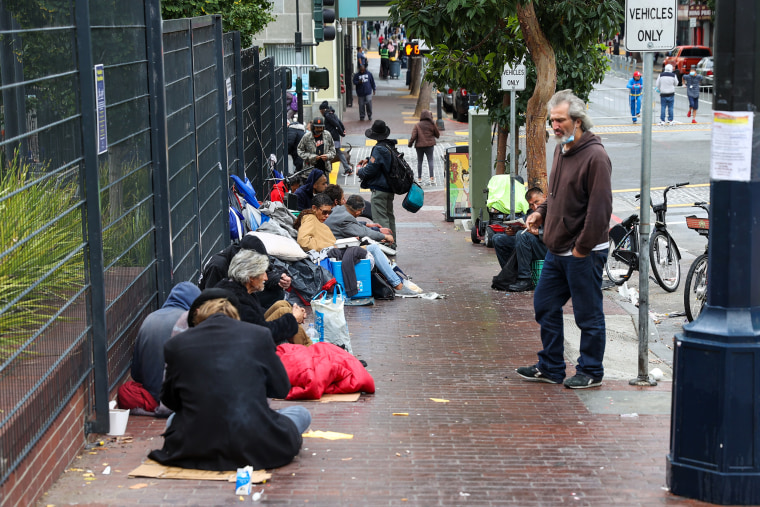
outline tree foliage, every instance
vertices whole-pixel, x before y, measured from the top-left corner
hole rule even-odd
[[[161,0],[162,15],[163,19],[175,19],[216,14],[222,14],[223,31],[240,31],[245,46],[254,34],[259,32],[270,22],[274,20],[272,13],[273,3],[268,0]]]
[[[426,78],[439,86],[460,87],[481,93],[491,119],[504,129],[509,125],[510,106],[499,89],[502,70],[506,63],[515,64],[523,61],[527,68],[526,91],[519,92],[517,102],[518,124],[525,124],[528,99],[532,96],[536,87],[536,62],[531,58],[517,14],[518,5],[531,6],[530,0],[394,0],[391,5],[391,16],[405,24],[409,36],[424,39],[434,50],[429,57]],[[553,49],[557,71],[557,89],[572,88],[577,95],[586,101],[594,85],[602,80],[608,65],[602,42],[616,33],[623,18],[623,2],[590,0],[548,0],[532,3],[541,30]]]

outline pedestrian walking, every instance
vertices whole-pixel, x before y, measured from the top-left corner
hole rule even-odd
[[[640,116],[641,108],[641,100],[643,87],[642,84],[641,74],[639,71],[635,71],[632,78],[628,81],[627,87],[629,90],[629,97],[631,114],[633,123],[637,123],[637,117]]]
[[[294,93],[286,92],[286,96],[287,110],[286,116],[287,120],[292,121],[297,114],[298,108],[297,95]]]
[[[695,68],[692,66],[689,74],[683,77],[683,83],[687,88],[687,95],[689,102],[689,110],[686,117],[692,117],[692,123],[697,123],[696,116],[699,104],[700,87],[702,79],[702,75],[697,75]]]
[[[366,68],[366,66],[359,66],[359,72],[354,75],[352,81],[356,90],[358,101],[360,121],[364,121],[366,115],[371,122],[372,119],[372,97],[376,92],[376,87],[374,79],[372,75]]]
[[[357,68],[363,66],[366,68],[368,65],[368,60],[366,54],[367,50],[364,46],[358,50],[357,55]]]
[[[668,113],[668,125],[674,125],[674,102],[675,88],[678,84],[678,80],[673,71],[672,65],[667,64],[665,68],[656,81],[655,89],[660,95],[661,108],[660,121],[658,125],[665,126],[666,108]]]
[[[436,139],[440,137],[440,132],[433,119],[431,111],[427,110],[422,110],[420,117],[420,121],[414,126],[408,143],[408,147],[415,147],[417,154],[417,183],[422,185],[422,173],[423,157],[427,157],[429,176],[429,183],[431,186],[435,184],[433,154],[436,143]]]
[[[549,178],[549,195],[526,220],[527,229],[535,235],[540,225],[544,227],[543,241],[548,250],[534,295],[535,317],[541,328],[542,349],[535,365],[517,368],[517,373],[525,380],[557,384],[565,379],[563,307],[572,296],[575,321],[581,331],[580,350],[575,376],[564,380],[565,387],[575,389],[601,386],[604,374],[603,363],[606,339],[605,319],[603,311],[602,272],[607,258],[609,222],[612,210],[611,163],[599,137],[588,131],[593,125],[587,114],[586,104],[568,89],[555,93],[547,105],[557,145]]]
[[[396,241],[391,247],[395,249],[398,239],[396,232],[395,216],[393,206],[394,194],[388,182],[392,159],[390,146],[396,146],[397,140],[389,139],[390,129],[383,120],[376,120],[370,129],[365,130],[365,137],[377,141],[371,152],[370,157],[360,162],[356,166],[358,170],[357,174],[361,181],[361,188],[371,189],[371,198],[372,214],[373,218],[380,226],[391,230],[391,234]]]
[[[324,116],[326,129],[332,136],[338,159],[342,166],[344,175],[349,175],[353,173],[353,169],[346,159],[345,155],[341,149],[341,137],[345,137],[346,131],[344,124],[337,116],[332,108],[327,101],[323,101],[320,105],[320,113]]]

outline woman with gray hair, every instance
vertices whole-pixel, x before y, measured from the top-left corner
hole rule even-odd
[[[267,327],[271,331],[275,344],[288,342],[305,345],[311,345],[311,341],[299,324],[303,323],[306,316],[305,309],[297,305],[291,306],[289,302],[283,300],[276,303],[265,312],[255,293],[262,291],[267,280],[267,270],[269,262],[267,256],[263,255],[251,250],[241,250],[232,259],[228,272],[228,277],[214,287],[228,290],[238,297],[240,317],[242,321]]]

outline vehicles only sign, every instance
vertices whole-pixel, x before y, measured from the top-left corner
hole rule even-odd
[[[677,0],[626,0],[625,15],[625,47],[627,51],[645,52],[668,51],[674,48],[676,44],[677,10]]]
[[[500,90],[507,91],[521,91],[525,90],[526,84],[526,66],[521,64],[510,66],[509,64],[505,64],[501,77],[501,83]]]

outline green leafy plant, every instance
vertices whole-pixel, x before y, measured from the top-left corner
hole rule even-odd
[[[26,163],[15,153],[0,171],[0,282],[0,361],[8,358],[55,314],[61,307],[84,283],[84,267],[82,251],[82,218],[77,181],[69,178],[57,178]]]

